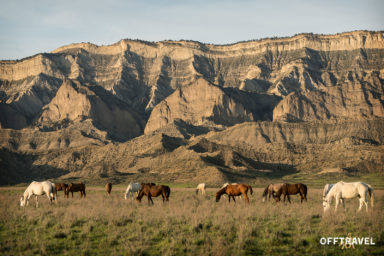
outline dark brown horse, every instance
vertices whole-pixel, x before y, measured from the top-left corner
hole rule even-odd
[[[251,194],[253,194],[253,192],[252,187],[247,184],[242,184],[232,185],[230,184],[225,187],[219,190],[216,194],[216,202],[219,202],[220,199],[223,194],[224,194],[228,195],[229,201],[229,203],[232,196],[233,201],[236,202],[235,200],[235,196],[238,196],[243,195],[246,202],[249,203],[249,199],[247,195],[249,189]]]
[[[105,186],[106,191],[108,195],[108,197],[111,193],[112,187],[112,183],[107,183]]]
[[[165,201],[169,201],[170,192],[171,192],[169,187],[164,185],[152,185],[144,184],[145,183],[141,184],[141,188],[138,195],[136,199],[139,203],[144,195],[146,195],[148,199],[148,205],[151,201],[153,205],[154,204],[152,198],[152,197],[156,197],[160,195],[161,195],[163,199],[163,203]]]
[[[305,201],[307,201],[307,190],[308,190],[306,185],[301,183],[297,183],[299,184],[285,184],[277,191],[275,196],[276,202],[280,201],[280,196],[283,195],[284,195],[284,203],[286,199],[287,196],[289,203],[291,203],[289,194],[290,195],[295,195],[299,193],[301,198],[301,204],[305,198]]]
[[[66,192],[66,196],[68,199],[69,195],[69,192],[71,192],[73,199],[73,192],[80,192],[80,196],[82,199],[83,195],[85,199],[86,195],[86,193],[85,191],[86,187],[84,183],[72,183],[70,184],[69,184],[65,191]]]
[[[142,183],[140,184],[142,188],[144,185],[152,186],[155,186],[157,184],[153,183]]]

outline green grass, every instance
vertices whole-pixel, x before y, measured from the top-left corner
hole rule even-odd
[[[384,255],[384,193],[376,190],[376,204],[374,210],[367,213],[356,213],[357,200],[348,200],[346,213],[341,210],[336,214],[332,211],[330,215],[324,215],[321,202],[321,190],[311,189],[306,203],[300,204],[297,196],[293,198],[293,204],[261,202],[262,189],[256,189],[250,198],[251,202],[248,206],[239,197],[235,205],[223,199],[217,204],[214,199],[214,192],[218,189],[209,189],[207,196],[195,196],[193,188],[173,188],[169,203],[163,204],[160,198],[154,198],[155,206],[148,206],[145,198],[141,204],[123,198],[124,188],[118,186],[112,192],[111,196],[107,197],[101,187],[92,187],[88,189],[87,198],[81,200],[76,193],[75,198],[65,199],[60,191],[58,205],[50,205],[46,197],[39,198],[39,208],[34,208],[34,198],[28,207],[18,207],[18,200],[23,191],[19,188],[1,188],[0,193],[0,255],[178,255]],[[335,245],[323,246],[318,243],[321,237],[345,236],[349,233],[361,237],[366,236],[373,237],[376,246],[358,246],[354,249],[342,250]]]

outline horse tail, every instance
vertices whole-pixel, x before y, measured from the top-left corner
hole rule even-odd
[[[56,204],[57,202],[57,192],[55,184],[51,182],[51,191],[49,192],[49,196],[51,199],[51,200],[53,199]]]
[[[167,186],[166,188],[167,190],[167,198],[169,198],[171,192],[170,187]]]
[[[249,185],[248,186],[249,189],[250,191],[251,196],[253,194],[253,190],[251,186]]]
[[[368,185],[368,191],[370,196],[372,208],[374,205],[374,190],[372,186]]]

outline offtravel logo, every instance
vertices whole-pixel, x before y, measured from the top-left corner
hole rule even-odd
[[[349,233],[347,237],[321,237],[320,240],[320,244],[324,246],[327,245],[340,245],[338,246],[342,248],[340,249],[348,249],[353,248],[354,250],[356,245],[375,245],[375,244],[372,237],[352,237],[351,233]]]

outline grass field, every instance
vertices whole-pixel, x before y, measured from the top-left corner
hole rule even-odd
[[[163,204],[160,198],[154,198],[154,206],[148,206],[145,197],[140,205],[131,200],[123,200],[124,187],[118,187],[112,190],[112,195],[108,197],[101,187],[88,187],[86,199],[79,199],[78,192],[73,199],[65,199],[60,191],[57,205],[50,205],[47,197],[39,197],[39,208],[35,208],[33,197],[28,207],[21,208],[18,204],[24,188],[16,187],[0,188],[0,255],[7,255],[289,255],[384,255],[384,191],[375,191],[375,208],[368,213],[357,213],[358,199],[346,201],[346,212],[340,210],[336,215],[333,210],[329,215],[323,215],[321,190],[309,188],[308,203],[299,204],[299,196],[293,196],[293,204],[261,203],[262,189],[255,189],[248,206],[239,197],[236,204],[223,199],[217,204],[213,198],[217,189],[209,189],[206,196],[196,196],[194,190],[189,188],[173,188],[169,203]],[[355,237],[372,237],[375,245],[371,246],[359,245],[354,248],[342,250],[338,245],[320,245],[320,237],[346,236],[350,233]]]

